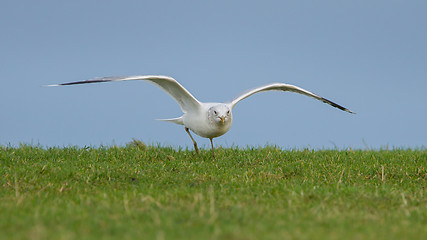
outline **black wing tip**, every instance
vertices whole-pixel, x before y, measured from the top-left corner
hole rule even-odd
[[[60,84],[58,84],[64,86],[68,85],[72,85],[85,84],[93,83],[106,82],[108,82],[112,80],[99,79],[95,79],[93,80],[88,80],[82,81],[72,82]]]
[[[343,111],[345,111],[351,114],[356,114],[356,113],[348,109],[344,109]]]
[[[73,82],[63,83],[59,84],[47,85],[43,85],[46,87],[50,87],[63,86],[72,85],[87,84],[91,83],[108,82],[113,80],[99,79],[92,79],[94,80],[89,80]]]
[[[322,101],[330,105],[343,111],[347,112],[351,114],[356,114],[356,113],[344,107],[329,100],[324,98],[322,98]]]
[[[336,107],[343,111],[347,112],[351,114],[355,114],[356,113],[346,108],[339,105],[337,105],[333,107]]]

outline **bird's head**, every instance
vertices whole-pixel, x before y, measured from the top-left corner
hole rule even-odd
[[[232,119],[232,113],[230,108],[225,104],[217,104],[219,105],[215,105],[209,108],[208,113],[209,118],[219,125],[223,125],[231,123]]]

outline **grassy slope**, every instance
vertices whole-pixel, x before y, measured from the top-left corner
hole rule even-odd
[[[47,150],[36,147],[22,146],[18,148],[0,147],[0,238],[33,239],[96,239],[100,238],[157,239],[281,239],[288,237],[303,239],[421,239],[427,235],[427,154],[427,150],[341,151],[330,150],[314,151],[285,151],[272,147],[248,149],[217,149],[217,159],[212,160],[210,152],[205,150],[197,157],[190,151],[176,151],[169,148],[147,147],[114,147],[93,149],[67,148],[52,148]]]

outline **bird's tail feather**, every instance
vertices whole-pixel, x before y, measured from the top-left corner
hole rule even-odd
[[[181,116],[182,117],[167,119],[157,119],[155,120],[163,121],[172,122],[179,125],[184,125],[183,121],[183,117]]]

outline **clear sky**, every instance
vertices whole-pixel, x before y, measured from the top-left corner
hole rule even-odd
[[[90,79],[96,77],[130,75],[169,75],[176,79],[201,101],[226,101],[247,89],[273,82],[283,82],[297,85],[353,110],[357,115],[349,114],[307,97],[291,93],[271,92],[257,94],[239,103],[234,109],[234,122],[230,132],[214,140],[216,145],[245,147],[272,144],[285,148],[345,149],[350,148],[417,148],[427,146],[427,1],[179,1],[91,1],[87,0],[59,1],[0,1],[0,67],[1,71],[0,102],[0,144],[17,146],[21,143],[46,146],[76,146],[123,145],[135,138],[150,144],[170,145],[176,147],[192,147],[192,143],[182,126],[154,120],[181,116],[180,108],[168,95],[147,82],[123,82],[49,88],[41,85]],[[195,137],[201,146],[209,147],[209,140]]]

